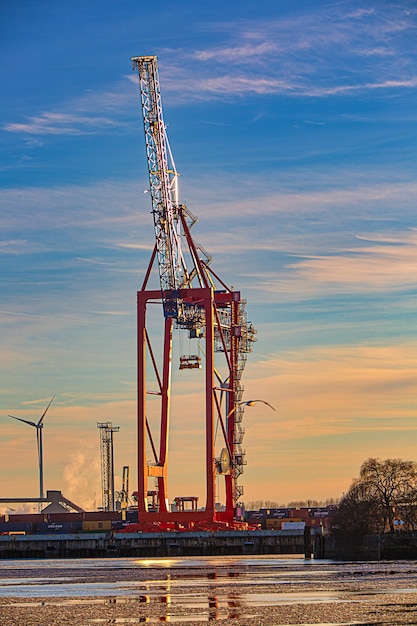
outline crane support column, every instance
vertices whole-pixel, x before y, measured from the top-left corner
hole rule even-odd
[[[215,472],[214,459],[215,455],[214,450],[214,400],[213,396],[214,380],[214,332],[213,309],[213,294],[211,288],[204,288],[201,291],[205,292],[204,302],[206,343],[206,379],[205,383],[206,389],[206,511],[214,520],[215,504]]]
[[[138,362],[137,366],[138,382],[137,386],[138,402],[137,451],[138,449],[138,481],[137,498],[139,515],[147,511],[147,470],[146,447],[146,312],[147,298],[145,292],[141,291],[138,294],[137,351],[137,358]]]

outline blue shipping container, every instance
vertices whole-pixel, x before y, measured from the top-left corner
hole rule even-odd
[[[32,532],[33,524],[29,522],[4,522],[0,524],[0,533],[17,532],[26,532],[24,533],[29,534]]]
[[[75,524],[72,522],[64,521],[60,522],[54,521],[56,522],[38,522],[35,526],[35,532],[40,533],[72,533],[76,531]]]

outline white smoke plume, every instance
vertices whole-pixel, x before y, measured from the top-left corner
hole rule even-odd
[[[5,514],[9,515],[18,514],[30,514],[38,512],[38,503],[10,503],[10,505],[4,505],[0,506],[0,515],[5,515]]]
[[[102,505],[101,490],[101,478],[100,459],[96,445],[85,443],[81,449],[72,455],[70,462],[65,466],[63,474],[64,484],[63,495],[70,500],[81,507],[86,510],[95,510]]]

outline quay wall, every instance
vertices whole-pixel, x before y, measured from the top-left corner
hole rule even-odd
[[[330,536],[326,536],[316,540],[322,544],[322,554],[323,558],[338,560],[364,560],[368,561],[387,560],[404,560],[408,559],[413,560],[417,560],[417,532],[401,532],[368,535],[353,542]]]
[[[0,536],[0,559],[39,558],[127,557],[207,556],[211,555],[274,554],[306,554],[306,538],[302,531],[260,531],[179,532],[125,533],[93,533],[26,535],[16,535]],[[311,542],[309,537],[307,548],[310,551]]]

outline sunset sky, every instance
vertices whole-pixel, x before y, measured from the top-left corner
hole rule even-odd
[[[245,399],[262,398],[277,408],[276,413],[260,402],[244,412],[246,466],[242,481],[246,502],[260,499],[278,501],[340,497],[367,457],[417,459],[417,9],[414,2],[273,0],[218,2],[107,0],[36,1],[6,0],[0,7],[1,90],[0,111],[0,343],[0,497],[38,495],[35,429],[8,418],[8,413],[36,421],[53,395],[57,395],[44,421],[45,489],[61,489],[67,497],[86,507],[101,506],[98,422],[110,421],[121,428],[115,436],[116,485],[119,489],[122,466],[130,465],[133,491],[136,460],[136,293],[142,283],[154,241],[137,75],[131,70],[131,56],[158,55],[165,122],[180,178],[180,198],[199,219],[192,234],[213,257],[212,268],[247,299],[248,316],[259,332],[244,374]],[[173,402],[170,496],[197,495],[203,504],[204,482],[200,466],[203,445],[202,416],[198,414],[199,376],[182,378],[174,362],[177,390]]]

